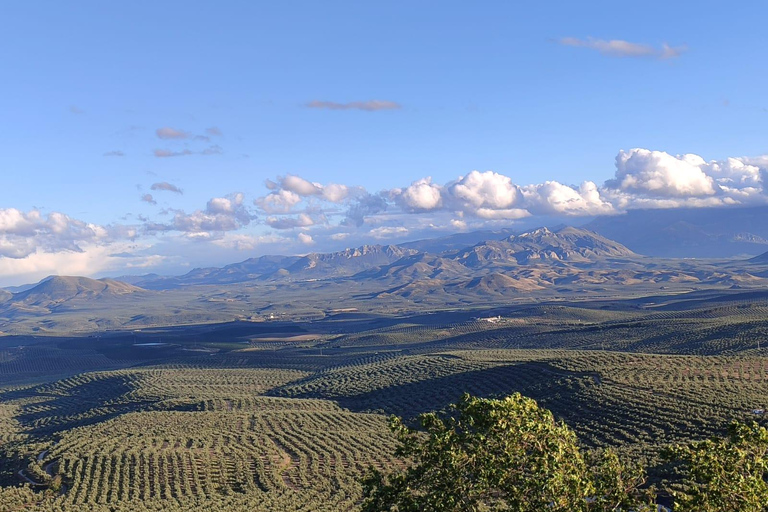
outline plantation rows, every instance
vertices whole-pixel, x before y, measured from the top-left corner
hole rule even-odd
[[[126,369],[135,349],[120,349],[120,363],[91,351],[50,349],[63,363],[50,373],[64,377],[41,385],[27,354],[45,358],[44,345],[0,351],[0,365],[18,365],[0,387],[0,485],[32,480],[34,489],[0,487],[0,510],[92,511],[193,510],[205,511],[356,510],[362,491],[357,480],[370,464],[383,470],[403,463],[394,458],[394,438],[387,428],[386,413],[411,418],[422,412],[442,409],[466,392],[481,396],[501,396],[516,392],[533,397],[572,427],[587,446],[615,446],[635,460],[646,461],[654,475],[660,449],[668,444],[720,434],[733,419],[766,421],[751,410],[768,407],[768,358],[758,356],[755,341],[768,333],[765,304],[732,303],[710,308],[617,311],[548,305],[513,310],[498,323],[476,321],[428,325],[408,323],[321,340],[249,350],[237,343],[221,344],[216,352],[180,354],[169,349],[167,359],[146,359]],[[100,367],[100,371],[77,372],[83,360]],[[713,355],[672,355],[676,352]]]
[[[20,376],[41,375],[59,375],[70,372],[77,372],[114,367],[123,365],[111,360],[105,356],[91,351],[75,351],[61,350],[51,347],[23,346],[22,347],[0,350],[0,377],[8,383],[12,377]]]
[[[67,505],[103,504],[137,500],[144,501],[152,497],[170,500],[180,506],[193,497],[207,497],[237,493],[275,493],[286,489],[296,491],[333,488],[351,498],[359,495],[359,487],[354,480],[371,464],[382,467],[393,463],[393,439],[383,417],[343,412],[330,403],[319,410],[319,401],[308,401],[305,405],[283,410],[288,401],[277,399],[262,401],[262,410],[256,414],[227,409],[214,412],[153,412],[133,413],[90,427],[84,427],[68,432],[43,460],[43,464],[56,461],[68,490],[62,501]]]
[[[379,389],[434,380],[450,375],[486,368],[489,364],[463,360],[448,356],[402,356],[395,358],[388,358],[368,364],[347,366],[319,373],[315,376],[286,385],[273,391],[276,396],[301,397],[319,397],[327,399],[333,399],[353,396]]]

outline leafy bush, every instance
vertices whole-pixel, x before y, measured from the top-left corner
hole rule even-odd
[[[539,407],[534,400],[515,394],[503,399],[482,399],[465,394],[446,414],[424,413],[419,419],[424,432],[417,432],[404,425],[400,419],[392,417],[391,427],[398,437],[399,445],[396,455],[412,460],[408,468],[385,475],[377,470],[371,470],[363,482],[365,498],[362,511],[470,511],[497,510],[570,512],[585,511],[650,510],[650,492],[639,491],[639,486],[645,481],[642,469],[624,465],[612,450],[583,455],[574,433],[565,424],[556,422],[551,412]]]

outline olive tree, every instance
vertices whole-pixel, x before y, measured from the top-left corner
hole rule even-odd
[[[484,399],[465,395],[445,414],[428,413],[420,416],[421,431],[410,429],[398,418],[391,418],[391,426],[399,441],[397,455],[409,462],[404,469],[387,474],[372,469],[364,480],[363,512],[386,511],[493,511],[510,510],[518,512],[537,511],[568,512],[589,511],[650,510],[651,493],[637,490],[644,481],[644,473],[641,469],[624,465],[614,452],[584,453],[579,447],[575,433],[564,424],[555,420],[551,412],[539,407],[535,401],[517,394],[501,399]]]
[[[728,437],[706,440],[672,448],[666,452],[666,457],[680,463],[684,475],[683,490],[672,491],[675,501],[675,511],[686,512],[768,512],[768,430],[755,423],[749,425],[734,423],[729,428]]]

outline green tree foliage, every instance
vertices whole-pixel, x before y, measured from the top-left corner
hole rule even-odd
[[[755,423],[748,425],[733,422],[729,429],[728,438],[706,440],[672,448],[666,454],[669,459],[681,462],[684,474],[685,491],[672,492],[675,498],[675,511],[686,512],[761,512],[768,511],[768,430]]]
[[[363,512],[388,511],[474,511],[512,510],[520,512],[548,510],[554,512],[639,510],[649,510],[650,496],[637,489],[644,482],[644,473],[640,468],[624,466],[613,451],[585,454],[579,449],[575,434],[565,425],[556,421],[550,412],[539,407],[534,400],[515,394],[503,399],[482,399],[465,394],[446,416],[433,413],[420,415],[420,422],[424,432],[417,432],[405,426],[399,418],[393,418],[391,425],[400,443],[396,454],[413,462],[406,469],[386,475],[373,469],[363,482],[365,497]]]

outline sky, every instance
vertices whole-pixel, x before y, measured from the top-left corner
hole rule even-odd
[[[640,208],[729,207],[768,203],[762,184],[768,156],[765,125],[768,118],[766,51],[768,36],[756,21],[768,16],[766,2],[430,2],[76,1],[4,2],[0,7],[0,287],[32,282],[51,274],[96,276],[150,273],[182,274],[194,267],[221,265],[265,254],[300,254],[371,243],[392,243],[471,230],[532,225],[558,219],[577,224],[598,215],[617,215]]]

